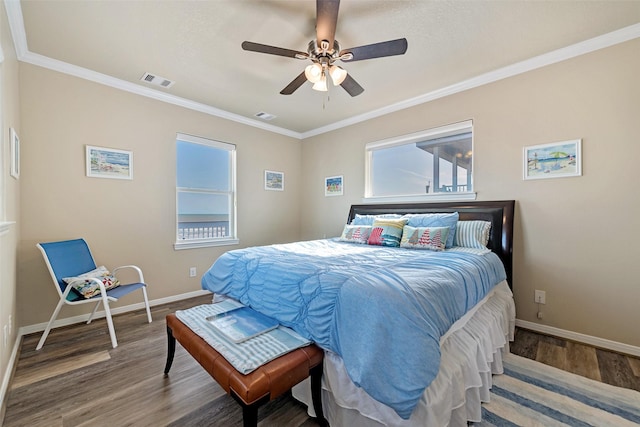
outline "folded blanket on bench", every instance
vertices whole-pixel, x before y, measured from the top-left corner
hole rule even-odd
[[[309,345],[311,342],[290,329],[282,326],[240,343],[235,343],[229,340],[206,320],[207,317],[229,311],[244,305],[234,300],[229,299],[216,303],[197,306],[189,309],[176,311],[176,317],[204,340],[227,360],[238,371],[243,374],[248,374],[262,365],[280,356],[298,348]]]

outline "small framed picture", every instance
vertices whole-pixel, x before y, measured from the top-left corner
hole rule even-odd
[[[325,196],[339,196],[343,195],[343,189],[344,185],[343,180],[343,176],[334,176],[330,177],[325,177]]]
[[[265,190],[278,191],[284,191],[284,173],[282,172],[265,170],[264,175],[264,186]]]
[[[523,158],[523,180],[581,176],[581,139],[524,147]]]
[[[116,149],[91,146],[86,146],[86,176],[89,177],[119,179],[133,180],[133,155],[132,151],[128,151]]]
[[[11,159],[10,170],[10,174],[14,179],[19,179],[20,171],[20,141],[18,136],[14,129],[10,127],[10,151]]]

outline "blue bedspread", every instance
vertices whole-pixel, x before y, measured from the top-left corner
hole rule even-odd
[[[274,318],[320,346],[340,355],[353,382],[375,399],[391,407],[403,418],[409,418],[424,390],[437,375],[440,361],[439,339],[455,321],[484,297],[491,288],[506,278],[505,270],[497,255],[490,253],[482,255],[452,251],[438,252],[423,250],[381,247],[339,242],[335,239],[328,239],[234,250],[223,254],[203,276],[202,285],[204,289],[230,296]]]

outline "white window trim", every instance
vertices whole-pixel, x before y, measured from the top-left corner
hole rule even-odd
[[[180,250],[232,245],[240,244],[237,235],[237,191],[236,178],[237,174],[236,163],[236,148],[235,144],[219,142],[214,140],[186,134],[177,133],[176,140],[193,143],[201,144],[231,152],[231,167],[233,171],[231,178],[231,191],[233,195],[232,207],[233,206],[232,221],[230,225],[230,230],[232,237],[225,238],[205,239],[182,241],[177,240],[174,244],[174,250]],[[176,228],[177,226],[177,200],[178,188],[176,185]]]
[[[457,192],[454,197],[451,195],[455,193],[439,193],[419,195],[391,196],[385,196],[365,197],[361,200],[365,203],[385,203],[406,202],[443,201],[476,200],[477,196],[476,192]]]
[[[449,134],[455,134],[466,129],[473,129],[473,120],[468,120],[460,122],[403,135],[365,144],[365,194],[362,201],[368,203],[438,201],[476,200],[477,192],[436,193],[428,194],[405,195],[389,196],[372,196],[370,167],[371,167],[372,155],[373,151],[413,143],[420,142],[435,136],[439,137],[443,137]],[[474,165],[471,170],[475,170]]]
[[[233,245],[239,244],[239,238],[230,238],[228,239],[207,240],[205,239],[196,241],[176,242],[174,245],[174,249],[177,250],[194,249],[198,248],[211,247]]]

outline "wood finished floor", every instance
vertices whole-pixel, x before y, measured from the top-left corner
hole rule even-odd
[[[101,318],[89,325],[81,324],[53,330],[41,351],[34,351],[40,334],[24,336],[20,351],[18,363],[7,394],[3,426],[57,427],[96,426],[166,426],[179,427],[202,426],[242,426],[242,415],[239,405],[221,389],[190,355],[178,345],[170,375],[165,379],[163,372],[166,355],[166,334],[164,318],[170,312],[210,302],[210,297],[205,296],[152,308],[153,323],[147,324],[144,310],[113,317],[119,344],[115,350],[111,347],[105,320]],[[604,382],[640,391],[640,359],[622,355],[518,329],[510,349],[513,353]],[[259,426],[311,427],[318,424],[306,415],[306,408],[289,395],[284,395],[259,410]]]

